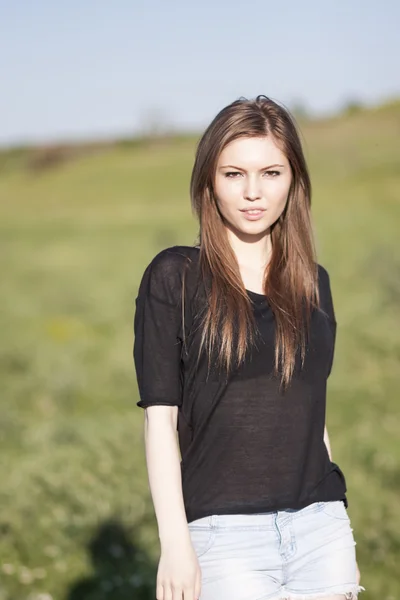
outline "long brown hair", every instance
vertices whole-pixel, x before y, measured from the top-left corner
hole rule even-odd
[[[218,363],[228,371],[243,362],[247,351],[255,341],[255,321],[250,299],[245,289],[236,257],[229,242],[225,226],[217,206],[213,185],[218,159],[223,149],[231,142],[242,137],[271,136],[289,161],[292,173],[292,180],[285,209],[271,228],[272,255],[264,274],[264,291],[274,314],[276,323],[275,374],[281,373],[281,387],[286,388],[293,374],[297,349],[300,345],[302,366],[304,362],[311,310],[313,306],[319,307],[318,272],[310,213],[311,199],[311,183],[295,121],[286,108],[266,96],[260,95],[254,100],[240,98],[221,110],[207,128],[198,143],[190,185],[192,209],[199,221],[200,270],[204,280],[210,281],[207,304],[202,323],[202,334],[200,348],[207,347],[209,360],[213,349],[217,348]]]

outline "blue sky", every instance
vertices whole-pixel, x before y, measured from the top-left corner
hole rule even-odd
[[[0,144],[127,135],[146,130],[152,124],[178,129],[202,129],[222,107],[240,96],[252,97],[262,93],[290,106],[299,101],[317,114],[328,114],[338,109],[348,98],[356,98],[370,105],[400,94],[400,1],[340,0],[328,2],[313,0],[261,1],[191,0],[93,0],[58,2],[45,0],[12,2],[0,1],[0,111],[1,117]]]

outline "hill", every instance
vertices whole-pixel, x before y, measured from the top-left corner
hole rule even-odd
[[[0,259],[2,270],[2,296],[0,356],[2,422],[0,426],[2,479],[0,502],[7,510],[2,514],[0,549],[2,568],[2,600],[31,600],[108,598],[119,599],[155,597],[151,587],[158,554],[158,540],[147,483],[142,435],[143,414],[135,405],[137,394],[132,357],[132,323],[137,286],[145,265],[160,248],[177,243],[192,244],[198,228],[191,214],[188,189],[196,136],[170,139],[122,141],[78,151],[46,164],[37,158],[43,149],[22,149],[2,154],[0,161]],[[330,271],[338,328],[334,367],[329,381],[327,421],[334,459],[344,471],[348,484],[349,512],[353,525],[365,598],[392,600],[399,597],[400,521],[398,502],[400,487],[400,417],[398,406],[400,375],[400,249],[398,232],[400,224],[400,102],[331,119],[300,122],[313,184],[313,214],[320,262]]]

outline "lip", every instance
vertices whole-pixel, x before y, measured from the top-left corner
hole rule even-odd
[[[240,208],[241,212],[256,211],[265,211],[266,209],[259,207],[254,207],[250,208],[241,209]]]
[[[266,209],[258,208],[251,208],[247,209],[242,209],[241,211],[244,215],[247,220],[253,221],[261,219],[265,210]],[[257,210],[258,212],[252,215],[249,211],[251,210],[255,211]]]

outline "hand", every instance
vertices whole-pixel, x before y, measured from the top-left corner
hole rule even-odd
[[[194,549],[190,540],[183,542],[175,542],[168,546],[162,548],[157,574],[156,597],[157,600],[196,600],[200,597],[201,587],[201,570]]]

